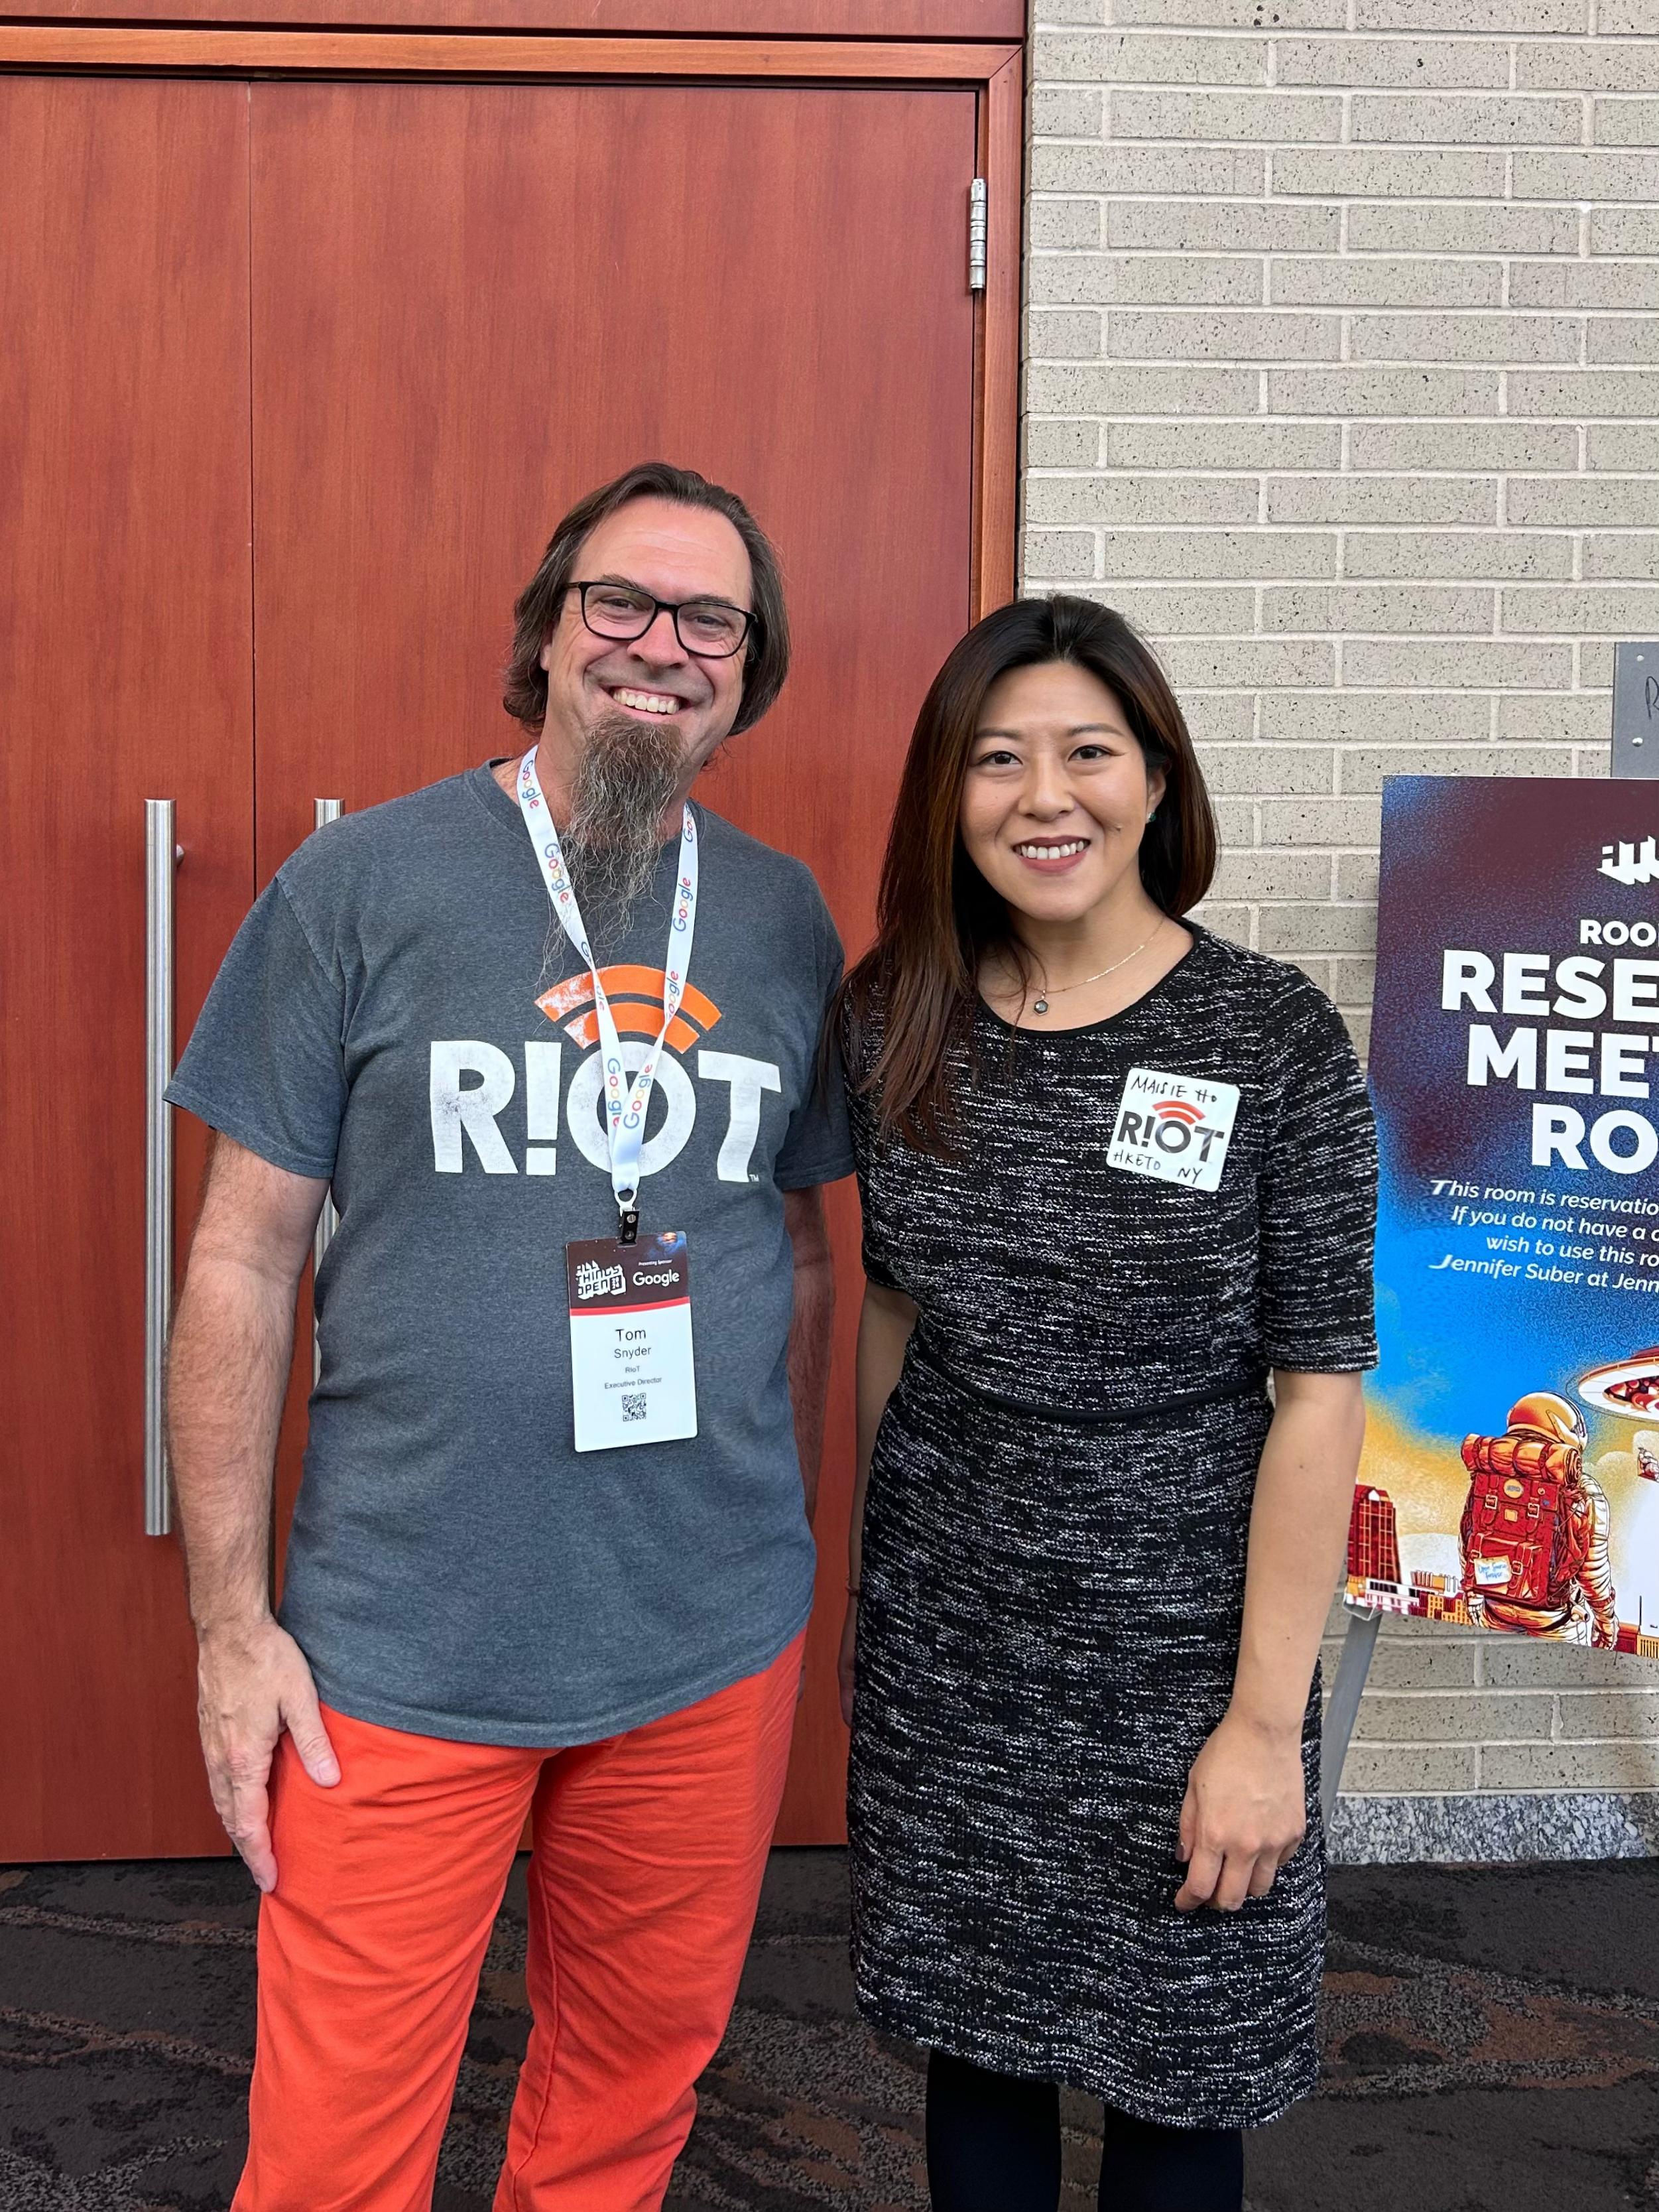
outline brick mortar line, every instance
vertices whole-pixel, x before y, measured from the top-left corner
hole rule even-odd
[[[1339,100],[1538,103],[1632,104],[1658,97],[1650,88],[1561,83],[1553,86],[1390,83],[1354,85],[1340,81],[1285,80],[1246,81],[1221,78],[1044,76],[1033,75],[1032,92],[1100,92],[1133,96],[1169,94],[1287,101]],[[1589,142],[1588,151],[1650,151],[1644,141]],[[1357,146],[1402,150],[1420,142],[1386,138],[1351,142]],[[1580,141],[1521,141],[1522,148],[1555,147],[1565,151],[1587,150]],[[1226,35],[1187,31],[1188,40],[1209,51],[1226,41]],[[1511,141],[1447,141],[1455,147],[1499,149]],[[1433,34],[1400,33],[1402,43],[1414,46],[1432,42]],[[1145,36],[1161,44],[1182,33],[1150,27]],[[1057,134],[1032,131],[1038,143],[1049,143]],[[1650,35],[1632,40],[1638,47],[1654,43]],[[1344,141],[1290,141],[1311,146]],[[1233,43],[1252,46],[1260,42],[1241,37]]]
[[[1623,593],[1651,594],[1659,591],[1659,577],[1578,580],[1565,578],[1532,581],[1480,575],[1450,578],[1437,574],[1400,578],[1305,574],[1292,569],[1262,578],[1253,574],[1173,576],[1137,574],[1081,575],[1052,573],[1032,562],[1026,568],[1030,577],[1061,591],[1073,586],[1180,592],[1245,591],[1260,583],[1270,589],[1422,592],[1520,591],[1584,593],[1603,604]],[[1115,542],[1187,536],[1178,526],[1061,525],[1036,526],[1035,535],[1062,537],[1111,536]],[[1498,633],[1508,640],[1547,644],[1620,635],[1578,626],[1517,627],[1506,621]],[[1341,624],[1317,624],[1291,631],[1261,633],[1262,643],[1283,635],[1353,636],[1377,641],[1401,634],[1382,627],[1359,630]],[[1232,625],[1217,625],[1178,633],[1194,639],[1236,641],[1247,634]],[[1233,525],[1232,535],[1268,538],[1278,530],[1298,535],[1293,526]],[[1408,688],[1433,690],[1539,689],[1535,684],[1465,686],[1427,684]],[[1485,636],[1486,632],[1454,629],[1420,633],[1444,642]],[[1147,553],[1145,544],[1127,549]]]
[[[1172,430],[1233,430],[1260,426],[1338,423],[1384,432],[1466,430],[1499,424],[1522,431],[1650,430],[1653,425],[1639,415],[1612,415],[1583,418],[1548,416],[1499,417],[1494,412],[1457,416],[1365,416],[1262,409],[1255,412],[1188,416],[1170,410],[1094,412],[1082,404],[1065,402],[1045,408],[1026,407],[1024,425],[1075,424],[1100,429],[1126,423]],[[1588,467],[1584,463],[1581,456],[1567,467],[1523,460],[1417,470],[1392,465],[1312,467],[1275,461],[1159,468],[1149,473],[1296,476],[1361,478],[1426,475],[1486,479],[1505,477],[1589,483],[1650,479],[1659,472],[1647,465]],[[1114,373],[1144,366],[1166,374],[1173,364],[1069,358],[1033,362],[1036,368],[1088,368]],[[1030,474],[1078,477],[1115,471],[1120,463],[1045,462],[1026,464]],[[1260,364],[1222,364],[1226,374],[1244,374]],[[1332,370],[1347,365],[1331,362],[1317,365]]]
[[[1172,135],[1166,132],[1137,132],[1103,130],[1100,133],[1081,136],[1034,132],[1032,143],[1040,146],[1139,148],[1281,153],[1327,150],[1408,155],[1427,151],[1514,155],[1517,154],[1598,155],[1638,159],[1659,155],[1659,143],[1631,140],[1591,141],[1550,139],[1480,140],[1450,138],[1268,138],[1232,135],[1214,131]],[[1214,94],[1252,96],[1243,88],[1135,83],[1052,81],[1037,89],[1144,94],[1153,96]],[[1654,94],[1592,94],[1590,98],[1634,105],[1659,97]],[[1572,94],[1536,94],[1538,101],[1560,100]],[[1280,91],[1272,97],[1293,100],[1299,94]],[[1339,198],[1363,198],[1366,195],[1342,194]],[[1518,200],[1517,205],[1533,204],[1530,200]],[[1258,87],[1253,96],[1263,96]]]
[[[1474,319],[1498,317],[1519,323],[1571,323],[1584,326],[1595,319],[1650,319],[1654,309],[1629,307],[1564,308],[1510,308],[1483,303],[1436,307],[1350,305],[1340,307],[1292,302],[1216,301],[1120,302],[1032,301],[1032,313],[1069,312],[1195,318],[1230,314],[1258,317],[1267,314],[1338,323],[1357,316],[1414,318],[1438,324],[1455,316]],[[1468,368],[1640,368],[1645,364],[1553,361],[1484,361],[1414,355],[1364,356],[1358,365]],[[1098,357],[1117,366],[1159,358],[1172,362],[1183,356],[1113,356],[1108,352]],[[1275,357],[1276,366],[1328,366],[1325,356]],[[1154,260],[1210,258],[1184,252],[1176,254],[1144,253],[1141,258]],[[1044,364],[1080,357],[1034,356],[1030,357]],[[1234,361],[1227,365],[1256,367],[1258,362]],[[1204,359],[1223,362],[1220,356]]]
[[[1227,462],[1195,462],[1184,469],[1137,469],[1133,463],[1106,459],[1093,467],[1046,460],[1028,465],[1026,475],[1044,484],[1081,484],[1099,475],[1143,483],[1202,483],[1208,477],[1229,484],[1249,484],[1258,477],[1280,477],[1300,484],[1416,484],[1420,477],[1446,484],[1648,484],[1659,482],[1659,469],[1299,469],[1296,467],[1227,467]],[[1426,529],[1481,532],[1499,526],[1492,522],[1378,522],[1378,529]],[[1510,527],[1532,534],[1566,529],[1602,529],[1599,522],[1521,522]],[[1239,427],[1266,420],[1262,416],[1206,416],[1205,421]],[[1649,522],[1622,522],[1605,529],[1659,530],[1659,513]],[[1162,420],[1155,416],[1103,416],[1107,426],[1131,420]],[[1045,416],[1052,422],[1088,422],[1088,416]],[[1272,522],[1267,529],[1311,529],[1305,522]],[[1169,422],[1190,426],[1190,416],[1172,416]],[[1228,525],[1198,524],[1194,529],[1227,529]],[[1365,522],[1350,522],[1341,529],[1368,529]],[[1095,522],[1092,529],[1116,529],[1110,522]],[[1338,529],[1338,525],[1311,525],[1316,528]],[[1462,415],[1464,425],[1477,418]],[[1039,521],[1034,529],[1050,529]]]
[[[1366,249],[1343,254],[1328,247],[1241,247],[1106,246],[1043,246],[1032,248],[1027,257],[1031,264],[1109,260],[1156,262],[1191,258],[1298,263],[1337,260],[1363,270],[1369,261],[1406,262],[1435,267],[1474,262],[1511,268],[1517,264],[1541,270],[1569,265],[1583,257],[1510,252],[1492,248],[1457,252],[1447,250]],[[1569,317],[1626,311],[1598,308],[1553,309],[1518,307],[1503,311],[1522,316],[1548,315]],[[1659,263],[1656,254],[1622,254],[1603,258],[1610,265],[1645,270]],[[1133,198],[1138,204],[1144,195],[1059,194],[1050,196],[1056,200]],[[1141,305],[1108,301],[1079,303],[1100,307]],[[1431,313],[1434,310],[1406,307],[1402,313]],[[1235,303],[1236,311],[1245,312],[1252,303]],[[1474,313],[1474,307],[1458,307],[1446,312]],[[1288,303],[1282,312],[1298,312],[1297,303]],[[1317,306],[1308,312],[1336,312]],[[1032,301],[1038,308],[1057,303]],[[1253,206],[1268,203],[1253,199],[1244,204]],[[1180,204],[1208,204],[1187,199]]]
[[[1323,629],[1277,630],[1246,633],[1240,630],[1162,630],[1153,633],[1161,645],[1232,646],[1247,640],[1250,642],[1342,642],[1386,644],[1413,639],[1436,645],[1547,643],[1560,644],[1583,641],[1583,633],[1562,634],[1509,629],[1443,632],[1432,629],[1371,630]],[[1437,696],[1471,696],[1492,691],[1494,696],[1591,696],[1610,694],[1611,685],[1586,685],[1568,695],[1552,686],[1494,686],[1477,684],[1442,690]],[[1201,687],[1212,696],[1256,690],[1273,694],[1299,691],[1307,685],[1242,684]],[[1111,578],[1045,580],[1062,590],[1069,583],[1106,591],[1123,580]],[[1347,688],[1357,693],[1402,692],[1420,696],[1421,687],[1357,684]],[[1612,630],[1591,632],[1590,643],[1618,639],[1620,634]],[[1127,589],[1142,592],[1160,587],[1153,583],[1127,586]],[[1302,588],[1294,579],[1286,586],[1268,588]],[[1250,580],[1245,579],[1238,586],[1247,589]],[[1316,690],[1331,690],[1332,686],[1313,686]]]
[[[1379,415],[1361,416],[1293,413],[1267,410],[1247,414],[1218,413],[1197,416],[1166,410],[1139,414],[1114,410],[1109,415],[1040,410],[1028,404],[1022,412],[1025,423],[1080,422],[1105,427],[1122,422],[1173,428],[1253,427],[1265,422],[1290,424],[1332,422],[1378,429],[1424,428],[1461,428],[1498,422],[1497,416]],[[1436,474],[1489,476],[1505,474],[1589,481],[1626,476],[1644,477],[1659,473],[1652,469],[1592,470],[1581,463],[1573,469],[1552,471],[1540,467],[1438,471]],[[1511,416],[1511,423],[1542,428],[1650,428],[1640,416]],[[1027,364],[1034,368],[1124,368],[1141,365],[1114,361],[1078,362],[1073,359],[1041,357]],[[1339,470],[1303,471],[1272,469],[1239,471],[1233,473],[1306,473],[1335,477]],[[1366,476],[1398,471],[1355,470],[1349,473]],[[1079,467],[1069,473],[1085,475],[1099,471]],[[1035,465],[1026,464],[1027,473],[1038,473]],[[1259,364],[1232,364],[1235,369]]]
[[[1255,27],[1241,29],[1221,22],[1214,26],[1150,23],[1095,24],[1046,21],[1034,15],[1031,30],[1081,36],[1166,39],[1253,46],[1348,40],[1416,46],[1468,40],[1495,48],[1529,45],[1550,49],[1555,40],[1592,40],[1591,33],[1526,32],[1513,29],[1410,31],[1390,27],[1352,29],[1336,26]],[[1640,45],[1649,34],[1607,34],[1601,41],[1621,40]]]
[[[1471,1693],[1499,1702],[1541,1698],[1571,1702],[1609,1696],[1640,1696],[1659,1700],[1659,1686],[1645,1680],[1623,1687],[1616,1682],[1573,1684],[1496,1685],[1480,1682],[1406,1686],[1394,1686],[1372,1681],[1367,1687],[1366,1696],[1423,1701],[1450,1696],[1464,1697]],[[1479,1650],[1481,1647],[1463,1642],[1452,1648]],[[1619,1740],[1613,1736],[1606,1739],[1571,1739],[1575,1741]]]
[[[1644,199],[1571,200],[1499,200],[1484,195],[1450,198],[1419,195],[1386,199],[1373,194],[1321,195],[1227,191],[1208,192],[1119,189],[1081,186],[1050,186],[1032,191],[1032,205],[1066,201],[1122,202],[1136,205],[1229,206],[1318,209],[1331,212],[1359,207],[1381,210],[1402,209],[1459,209],[1474,204],[1584,215],[1650,210],[1654,203]],[[1651,258],[1623,252],[1523,253],[1492,247],[1420,249],[1417,252],[1394,247],[1353,248],[1356,260],[1375,258],[1422,258],[1445,260],[1510,258],[1563,265],[1580,259],[1596,265]],[[1262,251],[1330,256],[1331,248],[1217,248],[1204,250],[1207,254],[1237,253],[1250,258]],[[1178,254],[1190,249],[1171,247],[1123,250]]]
[[[1491,198],[1488,194],[1449,193],[1388,194],[1376,191],[1284,192],[1265,183],[1257,189],[1125,191],[1105,185],[1032,185],[1028,194],[1034,204],[1063,198],[1199,202],[1228,201],[1289,207],[1356,205],[1381,209],[1461,208]],[[1460,143],[1437,145],[1379,141],[1345,149],[1338,142],[1218,141],[1209,137],[1112,139],[1039,134],[1031,139],[1032,149],[1062,148],[1082,151],[1145,149],[1184,152],[1218,149],[1235,153],[1260,153],[1265,164],[1271,155],[1322,150],[1412,154],[1426,150],[1497,155],[1505,153],[1576,155],[1586,149],[1573,146],[1526,145],[1518,149]],[[1610,198],[1561,195],[1523,198],[1501,203],[1517,209],[1546,210],[1650,209],[1654,204],[1644,197]],[[1615,144],[1589,149],[1606,155],[1659,161],[1659,146]]]
[[[1495,318],[1523,323],[1574,323],[1584,325],[1598,319],[1651,319],[1656,309],[1639,307],[1506,307],[1494,301],[1437,306],[1351,303],[1340,307],[1284,301],[1032,301],[1032,313],[1060,312],[1199,316],[1220,314],[1299,316],[1332,320],[1359,315],[1442,321],[1450,317]],[[1051,251],[1032,256],[1035,261],[1059,262],[1105,259],[1159,264],[1213,258],[1248,264],[1253,260],[1338,260],[1355,264],[1357,257],[1310,253],[1298,258],[1287,252],[1211,254],[1196,249],[1140,249],[1118,254],[1108,248],[1075,253]],[[1481,368],[1497,363],[1413,356],[1367,357],[1381,367],[1398,359],[1414,366]],[[1640,368],[1644,364],[1511,361],[1503,365],[1521,368]],[[1461,257],[1396,256],[1439,267]],[[1040,363],[1079,358],[1032,354],[1029,358]],[[1322,357],[1310,356],[1303,365],[1325,366]]]
[[[1321,152],[1399,156],[1404,161],[1429,151],[1503,161],[1506,179],[1504,198],[1511,198],[1512,167],[1517,157],[1603,159],[1608,164],[1647,165],[1659,159],[1659,143],[1643,141],[1601,141],[1589,145],[1557,140],[1379,139],[1364,140],[1249,137],[1212,130],[1190,133],[1103,131],[1082,134],[1046,131],[1032,133],[1032,148],[1061,148],[1083,151],[1149,149],[1259,155],[1266,165],[1275,156]],[[1386,201],[1389,204],[1447,202],[1458,204],[1489,195],[1464,193],[1389,196],[1372,191],[1273,191],[1272,196],[1290,204],[1303,201]],[[1513,199],[1514,205],[1650,205],[1642,195],[1623,196],[1607,200],[1595,196],[1523,195]],[[1210,91],[1224,95],[1226,88],[1114,86],[1113,92],[1143,91],[1152,97]],[[1103,86],[1050,83],[1038,90],[1102,91]],[[1230,192],[1188,192],[1180,198],[1257,197],[1235,189]],[[1049,197],[1065,187],[1033,187],[1035,197]],[[1111,188],[1077,187],[1073,190],[1088,197]],[[1659,94],[1629,95],[1632,102],[1650,101]]]
[[[1585,525],[1485,525],[1353,521],[1094,522],[1057,520],[1032,522],[1027,534],[1156,538],[1256,538],[1355,535],[1412,537],[1426,535],[1479,540],[1531,536],[1553,539],[1577,536],[1659,535],[1654,526],[1610,522]],[[1299,586],[1321,583],[1353,588],[1551,590],[1575,588],[1598,594],[1659,587],[1659,577],[1581,579],[1491,575],[1453,577],[1439,574],[1376,577],[1346,575],[1323,577],[1289,573],[1281,577],[1229,579],[1223,577],[1144,578],[1146,584],[1191,589],[1257,582]],[[1234,635],[1230,629],[1208,634]]]
[[[1426,356],[1421,353],[1376,355],[1184,356],[1174,354],[1123,354],[1107,348],[1091,355],[1033,352],[1026,357],[1029,368],[1122,370],[1179,368],[1223,372],[1318,372],[1339,368],[1450,370],[1495,375],[1559,373],[1566,376],[1624,373],[1659,377],[1659,352],[1651,362],[1593,362],[1580,359],[1517,360],[1499,356]],[[1032,314],[1105,314],[1111,312],[1196,318],[1229,313],[1260,318],[1264,314],[1293,315],[1304,312],[1298,307],[1249,302],[1156,303],[1146,307],[1060,301],[1037,302]],[[1659,309],[1610,308],[1551,314],[1523,311],[1513,319],[1650,322]],[[1497,307],[1408,310],[1428,321],[1443,321],[1450,315],[1511,318],[1511,311]],[[1382,317],[1399,312],[1389,307],[1359,307],[1341,312],[1312,311],[1341,325],[1344,342],[1352,335],[1347,326],[1354,316]],[[1578,417],[1514,416],[1516,422],[1644,422],[1641,416]],[[1501,419],[1496,415],[1478,413],[1462,416],[1404,418],[1468,422]],[[1170,418],[1188,421],[1261,420],[1270,412],[1241,418],[1209,416]],[[1505,471],[1471,470],[1470,473],[1532,473],[1523,467]],[[1382,418],[1353,415],[1341,419],[1370,422]],[[1273,419],[1322,419],[1294,414]],[[1121,419],[1116,414],[1096,420]]]
[[[1457,704],[1473,711],[1510,700],[1610,701],[1611,682],[1594,681],[1572,688],[1547,684],[1499,684],[1487,681],[1459,685],[1443,683],[1424,685],[1363,681],[1340,693],[1330,686],[1305,684],[1196,682],[1183,690],[1204,702],[1256,696],[1278,702],[1305,697],[1321,705],[1353,701],[1369,706],[1381,701],[1409,698],[1447,709]],[[1260,739],[1220,736],[1210,741],[1219,749],[1263,748],[1288,752],[1399,750],[1404,745],[1425,753],[1493,749],[1487,739],[1464,735],[1415,739],[1395,738],[1268,737]],[[1501,739],[1499,749],[1529,753],[1559,753],[1577,745],[1605,754],[1609,738],[1523,736]],[[1159,640],[1165,647],[1190,641],[1206,647],[1237,644],[1240,636],[1161,632]],[[1508,634],[1496,641],[1482,632],[1464,634],[1479,645],[1525,643],[1525,637]],[[1079,580],[1046,580],[1032,577],[1033,587],[1058,590],[1079,588]],[[1096,595],[1107,588],[1113,580],[1095,580],[1085,587]],[[1403,634],[1396,633],[1369,643],[1398,641]],[[1435,643],[1456,643],[1457,639],[1438,639]]]
[[[1512,61],[1523,46],[1554,52],[1559,45],[1597,44],[1637,47],[1651,43],[1654,33],[1642,33],[1553,32],[1452,27],[1408,30],[1395,27],[1359,28],[1341,26],[1284,27],[1240,29],[1234,26],[1150,23],[1094,24],[1049,21],[1033,16],[1032,33],[1046,32],[1066,35],[1178,40],[1208,45],[1226,43],[1242,47],[1349,41],[1408,46],[1466,43],[1510,50]]]
[[[1034,14],[1031,29],[1066,34],[1165,37],[1227,41],[1241,46],[1358,40],[1376,43],[1442,44],[1473,43],[1494,47],[1537,46],[1550,49],[1555,42],[1642,45],[1650,39],[1650,33],[1598,32],[1590,29],[1546,33],[1514,27],[1474,28],[1452,27],[1409,31],[1390,27],[1367,27],[1353,25],[1251,27],[1242,29],[1231,24],[1087,23],[1044,19]]]
[[[1113,536],[1160,538],[1275,538],[1336,537],[1341,531],[1378,537],[1432,533],[1438,538],[1499,538],[1505,533],[1495,522],[1030,522],[1027,533]],[[1250,584],[1328,584],[1370,591],[1659,591],[1659,577],[1503,577],[1499,575],[1333,575],[1153,577],[1143,580],[1149,586],[1190,591]],[[1511,543],[1518,532],[1532,538],[1567,538],[1587,530],[1595,538],[1625,534],[1652,538],[1659,531],[1640,522],[1511,522],[1506,532]],[[1119,585],[1126,577],[1075,577],[1075,580]],[[1206,637],[1237,637],[1237,630],[1206,630]]]
[[[1420,480],[1500,483],[1517,480],[1589,484],[1659,483],[1659,470],[1552,471],[1526,467],[1419,470],[1392,467],[1363,470],[1270,465],[1194,465],[1185,467],[1141,468],[1108,461],[1099,465],[1030,464],[1025,471],[1028,478],[1051,483],[1081,482],[1091,478],[1123,477],[1138,481],[1210,479],[1239,482],[1267,477],[1307,482],[1414,482]],[[1649,521],[1628,525],[1532,524],[1511,526],[1527,532],[1608,527],[1659,530],[1658,513]],[[1499,526],[1450,521],[1414,526],[1378,523],[1376,527],[1420,527],[1480,532]],[[1089,417],[1060,416],[1036,419],[1088,421]],[[1233,418],[1245,423],[1257,423],[1262,417]],[[1125,417],[1099,418],[1111,424]],[[1295,523],[1267,526],[1304,527]]]

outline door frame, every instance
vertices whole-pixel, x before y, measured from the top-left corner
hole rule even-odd
[[[986,185],[985,287],[973,295],[969,612],[975,621],[1014,596],[1018,518],[1025,49],[1021,43],[590,36],[94,25],[40,21],[0,23],[0,73],[36,76],[429,82],[657,82],[937,88],[976,95],[975,173]],[[802,1812],[782,1831],[788,1841],[839,1841],[839,1820]],[[965,177],[961,198],[960,281],[968,285],[970,199]],[[839,1589],[841,1570],[826,1558],[820,1529],[819,1585]],[[824,257],[833,270],[840,243],[826,238]]]
[[[977,164],[987,196],[986,278],[975,302],[971,611],[975,620],[1014,596],[1018,510],[1020,325],[1025,49],[1012,43],[770,40],[90,26],[39,22],[0,24],[0,70],[32,74],[89,73],[282,78],[626,81],[870,84],[880,82],[971,89],[977,94]],[[962,242],[965,282],[968,252],[968,206],[964,196]]]

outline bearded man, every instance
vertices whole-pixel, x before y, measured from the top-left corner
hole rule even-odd
[[[215,1805],[262,1892],[257,2045],[239,2212],[404,2212],[427,2204],[481,1961],[525,1818],[534,1825],[527,1979],[535,2022],[512,2114],[497,2212],[627,2212],[659,2205],[734,1996],[784,1780],[814,1564],[808,1525],[820,1436],[833,1291],[820,1187],[851,1167],[840,1101],[817,1055],[841,949],[810,873],[687,799],[703,763],[776,699],[789,644],[776,557],[741,500],[693,473],[651,463],[592,494],[565,517],[520,602],[506,702],[529,748],[326,828],[282,867],[233,944],[168,1096],[218,1133],[170,1357],[171,1449],[200,1655],[200,1726]],[[295,1286],[330,1188],[340,1217],[317,1287],[320,1364],[279,1622],[269,1609],[272,1462],[291,1354]]]

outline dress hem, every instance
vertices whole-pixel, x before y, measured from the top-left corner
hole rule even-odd
[[[1008,2076],[1050,2082],[1102,2099],[1110,2108],[1139,2120],[1166,2127],[1198,2129],[1252,2128],[1271,2124],[1311,2093],[1317,2081],[1317,2064],[1308,2069],[1305,2082],[1262,2107],[1245,2103],[1219,2109],[1172,2111],[1145,2095],[1139,2087],[1105,2069],[1095,2069],[1058,2054],[1048,2057],[1026,2047],[1010,2050],[997,2037],[976,2035],[956,2026],[930,2030],[856,1984],[856,2000],[860,2014],[879,2031]]]

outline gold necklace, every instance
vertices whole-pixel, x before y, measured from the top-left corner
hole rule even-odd
[[[1051,997],[1062,995],[1105,977],[1131,961],[1144,951],[1162,927],[1165,917],[1160,917],[1153,932],[1129,954],[1095,974],[1050,992],[1045,983],[1042,994],[1032,1003],[1032,1012],[1039,1016],[1048,1012]]]

